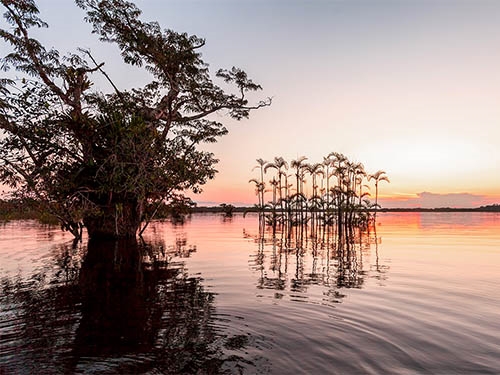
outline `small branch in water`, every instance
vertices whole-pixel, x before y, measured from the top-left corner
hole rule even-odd
[[[160,200],[160,201],[157,205],[152,215],[146,221],[143,227],[139,232],[139,237],[143,238],[142,237],[142,235],[145,230],[153,219],[158,211],[160,207],[163,202],[163,200]]]

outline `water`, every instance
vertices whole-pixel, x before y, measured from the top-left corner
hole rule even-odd
[[[226,218],[216,215],[194,215],[182,225],[156,221],[148,230],[144,243],[85,243],[72,246],[72,239],[58,228],[43,226],[33,222],[11,222],[0,225],[0,374],[143,374],[387,374],[494,374],[500,372],[500,215],[491,213],[379,213],[376,229],[347,248],[323,238],[298,244],[268,230],[262,238],[256,216]]]

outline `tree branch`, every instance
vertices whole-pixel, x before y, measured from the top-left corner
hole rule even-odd
[[[27,29],[24,26],[18,14],[8,5],[4,4],[8,11],[11,15],[18,27],[22,35],[23,45],[22,45],[32,60],[35,68],[43,82],[57,95],[64,101],[67,105],[74,106],[74,104],[64,92],[50,79],[48,74],[45,70],[43,65],[35,52],[31,46],[31,44]]]
[[[106,72],[102,69],[102,66],[104,66],[104,63],[100,63],[99,65],[92,55],[89,50],[82,50],[84,49],[80,50],[89,56],[89,57],[96,66],[93,71],[99,70],[104,76],[106,78],[122,101],[124,101],[124,98],[122,93],[117,87]]]

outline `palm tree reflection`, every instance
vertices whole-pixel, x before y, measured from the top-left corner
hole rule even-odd
[[[317,227],[313,230],[306,228],[295,231],[283,226],[278,226],[274,229],[259,225],[259,234],[253,234],[245,230],[244,236],[251,238],[258,244],[256,254],[251,256],[250,267],[259,273],[257,288],[275,290],[274,298],[281,298],[288,294],[293,300],[304,300],[313,297],[307,294],[310,286],[321,286],[326,288],[322,296],[323,302],[338,303],[345,295],[341,289],[356,288],[362,288],[367,277],[372,277],[380,278],[387,268],[379,264],[378,249],[380,238],[376,238],[376,232],[373,225],[369,228],[349,228],[339,233],[336,226]],[[372,244],[376,245],[376,251],[375,272],[370,271],[371,265],[362,263],[366,258],[370,264],[370,255]],[[309,232],[309,236],[302,235]]]

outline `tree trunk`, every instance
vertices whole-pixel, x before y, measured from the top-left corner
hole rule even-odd
[[[143,201],[136,199],[132,199],[121,202],[111,202],[110,204],[100,205],[99,212],[85,216],[83,220],[84,224],[87,229],[90,238],[103,238],[107,239],[130,238],[135,238],[141,222],[143,211]]]

